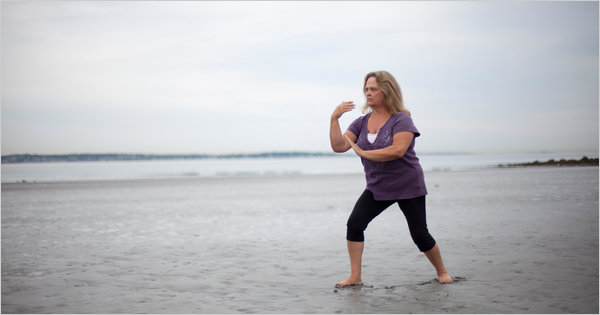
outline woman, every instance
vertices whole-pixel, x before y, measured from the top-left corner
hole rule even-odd
[[[365,190],[358,200],[347,222],[347,244],[351,268],[351,274],[347,279],[336,284],[338,288],[358,285],[362,285],[361,272],[364,243],[364,231],[370,221],[394,203],[398,203],[407,220],[411,237],[417,246],[427,257],[435,268],[440,283],[452,283],[453,281],[444,266],[438,245],[428,231],[426,222],[425,201],[426,190],[423,172],[414,150],[415,138],[421,135],[413,124],[409,111],[404,107],[400,87],[392,75],[384,70],[366,74],[364,85],[364,91],[366,98],[366,103],[363,108],[364,115],[355,120],[342,135],[338,119],[345,113],[356,108],[353,102],[343,102],[337,106],[331,117],[330,134],[331,146],[334,152],[347,152],[351,147],[360,158],[364,167],[367,185]]]

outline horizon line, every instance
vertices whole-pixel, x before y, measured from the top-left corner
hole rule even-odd
[[[93,152],[89,151],[75,152],[49,153],[30,153],[32,152],[19,153],[1,154],[1,157],[25,155],[40,156],[54,156],[77,155],[134,155],[157,156],[190,156],[194,155],[213,156],[240,155],[284,154],[306,154],[329,155],[341,155],[331,151],[313,150],[264,150],[262,151],[249,151],[227,152],[206,152],[202,153],[198,152],[180,152],[168,153],[146,152],[121,152],[115,151]],[[439,151],[419,150],[417,154],[496,154],[525,154],[529,153],[533,154],[540,153],[582,153],[599,152],[599,149],[566,149],[562,150],[558,149],[519,150],[467,150],[445,151]]]
[[[123,153],[110,152],[100,153],[52,153],[48,154],[40,153],[22,153],[1,155],[2,163],[13,163],[18,161],[42,159],[61,160],[70,158],[82,161],[85,157],[89,160],[136,160],[151,159],[155,160],[164,159],[196,159],[219,158],[266,158],[289,157],[308,157],[331,156],[354,156],[350,149],[348,152],[340,153],[320,151],[272,151],[250,152],[226,153]],[[418,153],[418,155],[467,155],[490,154],[553,154],[570,153],[589,154],[594,153],[598,156],[598,150],[549,150],[513,151],[501,151],[490,152],[482,151],[424,151]]]

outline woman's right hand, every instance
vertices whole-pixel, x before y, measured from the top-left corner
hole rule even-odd
[[[344,101],[337,106],[332,114],[331,118],[336,120],[340,118],[343,114],[352,110],[355,108],[355,104],[351,101]]]
[[[333,151],[338,153],[345,152],[349,150],[351,146],[344,137],[344,135],[342,134],[338,119],[345,113],[351,111],[356,107],[352,101],[346,101],[339,104],[332,113],[330,125],[330,140]],[[351,137],[350,142],[352,139],[356,140],[356,136],[349,131],[347,131],[345,135]]]

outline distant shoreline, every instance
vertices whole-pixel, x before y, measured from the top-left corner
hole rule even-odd
[[[508,167],[508,168],[515,167],[524,167],[547,166],[555,166],[559,167],[566,166],[599,166],[599,158],[589,158],[585,156],[579,160],[572,159],[568,160],[562,159],[557,161],[553,159],[543,162],[538,161],[521,163],[504,164],[500,164],[497,166],[501,168]]]
[[[69,163],[86,162],[136,161],[158,161],[181,160],[225,159],[255,159],[280,158],[332,157],[354,156],[354,154],[342,154],[330,152],[263,152],[261,153],[210,154],[121,154],[117,153],[91,154],[17,154],[2,156],[1,159],[2,164],[45,163],[58,163],[65,162]],[[495,166],[501,168],[522,167],[549,166],[599,166],[599,158],[589,158],[585,155],[580,159],[566,159],[541,161],[498,164]],[[471,155],[471,153],[430,153],[424,155],[449,155],[464,154]]]
[[[226,159],[249,158],[279,158],[302,157],[322,157],[335,156],[339,155],[335,153],[313,152],[264,152],[262,153],[234,154],[68,154],[48,155],[26,154],[19,154],[2,156],[1,162],[9,164],[20,163],[38,163],[61,162],[87,162],[110,161],[139,161],[162,160],[186,160],[209,159]]]

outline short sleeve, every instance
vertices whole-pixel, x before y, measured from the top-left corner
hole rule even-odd
[[[409,131],[414,133],[415,137],[415,138],[421,135],[415,126],[410,116],[404,113],[400,113],[402,114],[396,115],[394,123],[392,127],[392,134],[394,135],[397,133],[405,131]]]
[[[362,117],[359,117],[352,122],[346,130],[352,132],[355,136],[359,137],[361,135],[360,134],[365,116],[360,116]]]

